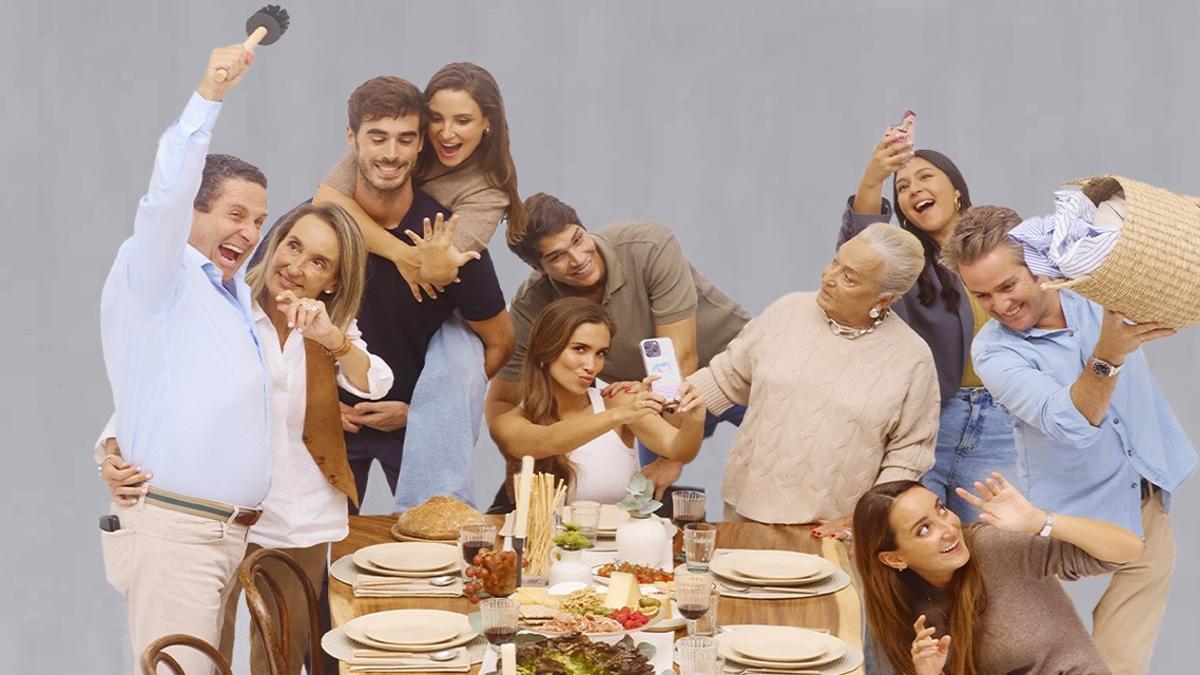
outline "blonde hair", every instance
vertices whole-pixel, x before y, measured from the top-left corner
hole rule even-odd
[[[319,204],[306,203],[294,209],[283,217],[272,229],[263,255],[247,272],[246,281],[252,292],[252,296],[261,302],[266,289],[267,270],[279,246],[300,218],[311,214],[319,217],[334,230],[339,246],[339,259],[337,263],[337,290],[323,297],[331,322],[344,332],[356,316],[360,307],[365,281],[365,272],[367,253],[360,230],[351,217],[341,206],[326,202]]]
[[[884,265],[876,283],[880,292],[894,294],[897,298],[910,290],[920,275],[925,263],[924,250],[919,240],[911,233],[879,221],[870,225],[857,235],[867,241],[883,259]]]

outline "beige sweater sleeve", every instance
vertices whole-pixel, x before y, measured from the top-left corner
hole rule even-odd
[[[687,378],[704,400],[707,408],[715,415],[720,415],[734,405],[748,405],[753,373],[761,343],[772,333],[772,324],[780,311],[778,307],[786,302],[785,298],[777,301],[767,308],[763,313],[746,324],[737,336],[727,345],[726,349],[713,357],[707,366],[698,370]]]
[[[899,480],[919,480],[924,473],[933,466],[940,411],[940,396],[934,363],[929,352],[925,348],[909,375],[908,388],[895,425],[888,435],[876,484]]]
[[[353,197],[356,179],[353,155],[348,153],[334,165],[321,183],[327,185],[348,196]]]
[[[501,189],[490,186],[483,175],[477,170],[451,171],[418,186],[458,217],[458,226],[452,241],[459,250],[481,252],[486,249],[501,220],[505,217],[509,204],[508,195]],[[356,182],[356,171],[353,155],[348,152],[330,171],[322,182],[347,196],[353,196]]]

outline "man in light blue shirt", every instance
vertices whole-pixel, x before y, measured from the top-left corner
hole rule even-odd
[[[1135,324],[1070,291],[1044,290],[1025,264],[1022,246],[1008,235],[1022,220],[1012,209],[984,205],[967,210],[942,249],[942,262],[957,274],[993,319],[980,330],[971,349],[975,370],[994,398],[1012,414],[1021,477],[1029,484],[1030,500],[1055,511],[1105,520],[1142,534],[1146,543],[1142,557],[1115,572],[1109,587],[1093,611],[1093,639],[1114,674],[1146,673],[1165,607],[1175,555],[1174,537],[1166,512],[1171,495],[1196,467],[1196,452],[1155,383],[1140,345],[1176,331],[1153,323]],[[1043,534],[1054,526],[1050,516]]]
[[[106,577],[126,600],[135,661],[149,643],[170,633],[186,633],[216,644],[228,586],[244,553],[248,530],[269,487],[270,451],[265,369],[253,331],[250,291],[242,278],[241,264],[250,256],[266,214],[266,179],[257,168],[233,157],[206,154],[222,99],[245,75],[254,57],[239,44],[212,51],[203,79],[177,121],[161,135],[149,188],[138,204],[133,235],[122,244],[104,286],[101,303],[101,327],[104,357],[117,409],[118,444],[130,462],[153,476],[145,495],[132,506],[113,504],[112,515],[101,519]],[[212,666],[195,651],[183,648],[176,656],[186,672],[205,672]]]

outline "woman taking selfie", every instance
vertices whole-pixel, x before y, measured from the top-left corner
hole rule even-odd
[[[330,542],[343,540],[348,532],[348,500],[358,502],[347,458],[338,405],[338,386],[363,398],[378,399],[389,391],[394,376],[386,363],[368,352],[354,320],[361,300],[366,253],[359,230],[342,208],[327,204],[317,206],[305,204],[290,212],[272,229],[263,255],[245,275],[253,295],[254,328],[270,378],[271,487],[261,506],[263,515],[249,530],[246,556],[263,547],[283,550],[304,568],[311,584],[319,590],[324,582]],[[154,478],[119,460],[103,464],[102,475],[118,504],[134,504]],[[298,674],[307,649],[308,615],[302,611],[289,612],[289,672]],[[269,560],[266,564],[280,582],[288,608],[306,604],[302,587]],[[265,675],[270,672],[258,627],[251,626],[251,673]],[[226,606],[221,648],[230,657],[239,588],[235,588]]]
[[[640,387],[605,398],[600,394],[605,385],[595,377],[602,369],[615,328],[601,306],[585,298],[567,297],[548,304],[536,318],[531,329],[529,347],[522,374],[522,405],[496,417],[489,431],[512,468],[523,455],[536,458],[536,470],[550,472],[568,483],[570,501],[583,500],[612,505],[625,496],[630,477],[639,469],[634,443],[635,437],[660,456],[687,463],[697,455],[703,435],[705,407],[694,388],[685,383],[678,391],[677,410],[683,422],[678,430],[660,416],[668,401],[649,389],[650,377]]]
[[[726,520],[747,519],[766,523],[791,524],[825,521],[820,530],[843,539],[849,537],[850,514],[859,497],[877,482],[918,478],[932,465],[937,423],[935,368],[927,346],[905,323],[890,315],[889,307],[913,285],[922,266],[922,248],[911,234],[878,222],[842,245],[833,261],[822,271],[820,292],[791,293],[776,301],[748,323],[726,349],[689,377],[713,414],[720,414],[736,403],[748,406],[727,458],[722,486]]]
[[[863,495],[854,512],[854,560],[862,585],[869,627],[877,645],[898,675],[1021,673],[1040,674],[1109,672],[1059,581],[1106,573],[1140,556],[1143,544],[1136,534],[1107,522],[1047,512],[1030,504],[1000,473],[974,484],[977,496],[957,487],[958,496],[981,511],[980,523],[967,526],[935,494],[913,480],[879,484]]]
[[[870,224],[890,220],[894,203],[898,225],[918,238],[924,251],[924,264],[916,285],[895,303],[894,310],[929,346],[936,364],[941,400],[941,412],[934,467],[921,480],[964,520],[973,521],[979,513],[955,494],[952,488],[986,478],[993,471],[1001,471],[1020,484],[1009,414],[995,403],[972,368],[969,349],[974,336],[990,318],[954,275],[937,263],[941,245],[952,234],[962,211],[971,205],[970,193],[962,174],[947,156],[932,150],[914,150],[910,136],[887,131],[874,148],[857,192],[848,201],[839,235],[839,245]],[[883,186],[889,176],[893,178],[893,203],[882,197]]]

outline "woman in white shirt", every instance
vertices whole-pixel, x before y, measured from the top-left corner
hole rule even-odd
[[[638,471],[635,437],[660,456],[684,462],[695,458],[702,440],[705,412],[703,402],[695,390],[686,383],[679,389],[677,411],[681,421],[679,429],[661,417],[666,400],[649,389],[650,377],[639,387],[624,389],[609,399],[600,395],[604,384],[595,378],[603,367],[615,328],[602,307],[585,298],[570,297],[551,302],[538,316],[532,326],[522,378],[522,405],[496,417],[490,429],[494,441],[511,461],[528,455],[537,459],[536,470],[553,473],[569,485],[570,499],[614,503],[623,498],[631,475]]]
[[[264,513],[249,532],[246,556],[263,547],[282,550],[300,563],[316,590],[324,583],[330,542],[343,539],[348,533],[347,499],[358,501],[354,483],[346,458],[337,393],[338,386],[363,398],[378,399],[388,392],[394,379],[389,366],[369,353],[354,320],[362,297],[366,252],[360,232],[343,208],[330,204],[305,204],[288,213],[272,230],[262,257],[245,275],[253,295],[254,330],[269,374],[272,454],[271,488],[261,507]],[[302,587],[281,569],[271,575],[281,582],[289,612],[289,672],[298,674],[306,652],[308,627]],[[104,462],[102,473],[116,500],[136,500],[154,478],[120,462]],[[227,602],[221,648],[230,657],[239,588],[233,589]],[[269,675],[266,653],[256,626],[251,629],[251,673]]]

